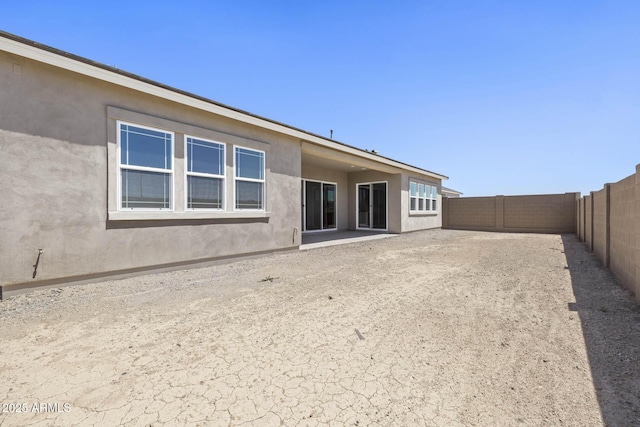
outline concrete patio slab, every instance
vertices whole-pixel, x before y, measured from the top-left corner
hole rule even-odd
[[[306,250],[324,247],[346,244],[392,237],[395,237],[399,235],[383,232],[359,231],[337,231],[333,232],[306,233],[302,235],[302,245],[300,245],[300,250]]]

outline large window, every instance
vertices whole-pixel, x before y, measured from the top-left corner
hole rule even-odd
[[[118,137],[120,189],[120,209],[171,210],[172,204],[173,168],[172,164],[173,152],[173,133],[126,123],[118,122],[119,138]]]
[[[108,192],[108,220],[131,220],[216,219],[269,218],[267,195],[269,144],[205,128],[109,106],[107,126],[108,142],[107,146],[109,177],[107,184]]]
[[[192,137],[186,135],[186,171],[187,189],[186,193],[187,199],[187,209],[211,209],[220,210],[224,209],[224,186],[225,164],[225,145],[223,144]]]
[[[265,152],[239,147],[235,147],[235,210],[264,210],[265,163]]]
[[[410,182],[409,194],[410,198],[410,212],[420,212],[437,211],[437,186],[411,181]]]

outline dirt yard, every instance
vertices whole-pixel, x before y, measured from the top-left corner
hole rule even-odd
[[[640,426],[640,307],[574,236],[509,234],[434,230],[373,241],[268,256],[206,268],[144,276],[125,280],[33,292],[0,302],[0,426],[51,425],[143,426],[147,425],[380,426]]]

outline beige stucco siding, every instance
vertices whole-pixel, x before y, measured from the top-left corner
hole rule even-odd
[[[294,247],[300,244],[300,235],[293,232],[300,227],[300,187],[301,165],[299,140],[239,122],[12,55],[0,51],[0,197],[3,202],[0,211],[1,258],[0,281],[2,285],[33,282],[32,276],[38,248],[43,250],[35,281],[40,281],[210,259],[219,257]],[[230,152],[235,144],[264,148],[267,153],[266,204],[268,213],[258,218],[216,218],[113,221],[108,216],[117,201],[113,196],[114,157],[107,149],[109,143],[114,144],[112,128],[116,120],[108,115],[109,106],[194,129],[213,132]],[[181,189],[182,135],[181,131],[175,134],[175,189]],[[175,194],[177,206],[184,196],[180,191]],[[227,173],[227,186],[232,185],[232,175]]]
[[[337,183],[337,221],[339,230],[356,229],[357,183],[387,182],[387,232],[397,233],[441,226],[441,201],[438,197],[438,214],[416,215],[409,213],[408,173],[441,188],[440,175],[435,178],[427,170],[423,177],[417,168],[309,134],[304,136],[302,131],[199,100],[104,70],[94,70],[86,64],[66,69],[72,59],[53,61],[50,53],[30,59],[32,47],[25,56],[0,51],[0,199],[0,233],[2,237],[0,279],[2,289],[80,281],[103,276],[120,275],[210,261],[222,258],[298,247],[301,242],[301,179]],[[145,212],[119,209],[118,122],[123,122],[168,132],[173,136],[172,163],[172,210]],[[214,212],[186,210],[185,139],[188,135],[225,144],[225,208]],[[263,151],[265,156],[265,202],[263,211],[234,211],[234,150],[236,146]],[[42,252],[34,279],[34,268],[40,248]]]
[[[441,180],[437,180],[433,178],[419,175],[403,173],[402,178],[402,194],[401,198],[402,216],[402,231],[407,232],[434,228],[438,228],[442,226],[442,199]],[[438,187],[437,207],[436,211],[429,212],[412,213],[410,210],[410,180]]]

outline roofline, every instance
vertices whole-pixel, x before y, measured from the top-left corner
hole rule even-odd
[[[188,92],[82,57],[0,30],[0,50],[60,68],[148,94],[222,116],[304,140],[329,148],[347,153],[388,165],[441,179],[448,179],[447,176],[411,165],[386,157],[331,139],[276,121],[241,110],[192,93]]]
[[[453,194],[457,194],[462,195],[463,193],[456,190],[454,190],[450,188],[442,186],[442,192],[445,192]]]

